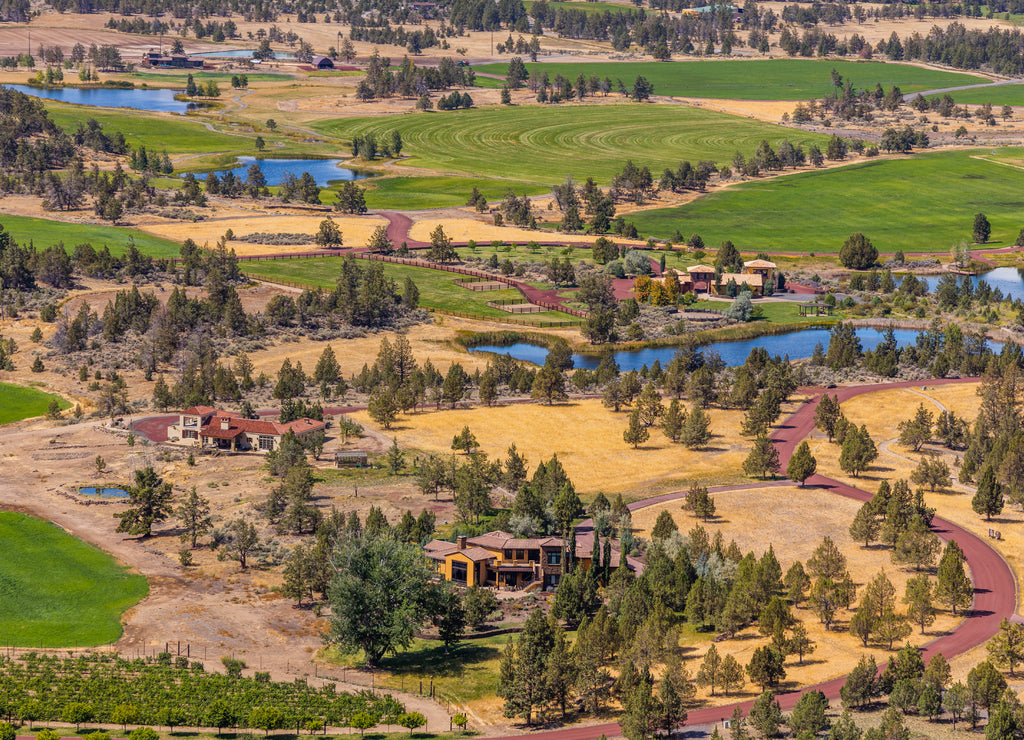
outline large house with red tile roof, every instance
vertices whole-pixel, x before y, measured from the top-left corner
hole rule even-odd
[[[446,580],[462,586],[482,585],[508,589],[552,589],[556,587],[562,574],[562,540],[556,537],[518,538],[503,531],[495,531],[474,537],[458,536],[456,542],[433,540],[424,546],[425,555],[433,561],[438,574]],[[592,540],[577,542],[574,562],[585,569],[590,568],[592,557]],[[610,568],[619,567],[619,551],[612,546]]]
[[[284,423],[260,419],[247,419],[236,413],[205,406],[196,406],[181,412],[178,423],[168,427],[168,442],[183,444],[203,448],[209,447],[230,451],[254,451],[264,453],[277,449],[283,436],[290,431],[300,439],[327,428],[324,422],[303,418]]]

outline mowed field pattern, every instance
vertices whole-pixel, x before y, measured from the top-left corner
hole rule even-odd
[[[62,410],[68,408],[71,404],[59,396],[42,392],[32,388],[4,383],[0,383],[0,425],[23,419],[46,415],[51,400],[57,400]]]
[[[857,88],[874,88],[877,83],[888,89],[895,84],[905,93],[986,82],[985,78],[973,75],[941,71],[902,64],[827,60],[778,59],[780,60],[655,62],[531,63],[526,65],[532,76],[535,71],[546,71],[551,79],[558,73],[574,83],[579,75],[610,78],[614,88],[620,79],[629,89],[639,74],[654,85],[655,95],[724,99],[768,100],[803,100],[826,96],[832,91],[831,74],[833,68]],[[508,64],[492,64],[473,67],[477,73],[505,76]]]
[[[1024,222],[1024,169],[982,159],[989,152],[975,151],[925,153],[909,157],[863,161],[845,167],[803,172],[769,180],[745,182],[679,207],[630,214],[641,234],[669,238],[677,229],[684,234],[699,233],[708,245],[731,239],[739,249],[797,252],[836,253],[850,233],[860,231],[869,237],[880,252],[945,252],[962,239],[970,240],[974,214],[984,211],[992,225],[990,247],[1002,247],[1012,244]],[[1020,150],[1000,151],[1005,158]]]
[[[379,138],[396,129],[401,132],[408,166],[491,177],[512,178],[551,185],[572,174],[579,182],[590,176],[605,186],[630,158],[639,166],[648,165],[657,178],[665,167],[674,167],[682,160],[712,160],[723,164],[731,160],[737,150],[749,156],[764,139],[776,147],[786,138],[795,144],[827,143],[827,137],[696,108],[626,103],[618,105],[489,108],[439,113],[424,113],[391,118],[369,117],[324,121],[312,125],[322,133],[344,139],[373,132]]]
[[[148,585],[144,576],[132,574],[107,554],[70,535],[52,523],[16,512],[0,512],[0,542],[4,551],[0,563],[0,645],[62,647],[98,645],[112,642],[120,637],[122,630],[120,618],[123,612],[148,594]]]

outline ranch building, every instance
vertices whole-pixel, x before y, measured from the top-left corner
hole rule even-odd
[[[324,422],[303,418],[284,423],[260,419],[247,419],[236,413],[205,406],[198,406],[187,409],[179,414],[179,422],[168,427],[168,442],[203,448],[211,448],[229,451],[252,451],[264,453],[277,449],[286,433],[291,432],[301,440],[314,433],[327,429]]]

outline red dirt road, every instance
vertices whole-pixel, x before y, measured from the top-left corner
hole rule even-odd
[[[948,658],[964,652],[986,641],[997,632],[1001,619],[1014,617],[1017,601],[1015,576],[1005,560],[982,539],[955,524],[936,517],[931,529],[943,539],[956,541],[964,551],[974,581],[975,593],[972,609],[960,626],[950,633],[937,638],[924,646],[923,657],[925,662],[938,651]],[[779,451],[783,469],[797,445],[814,430],[814,413],[821,396],[820,392],[783,422],[772,436]],[[531,737],[542,737],[546,740],[594,740],[602,735],[616,737],[622,734],[617,722],[602,724],[533,733]],[[977,379],[945,379],[925,381],[911,381],[834,389],[831,393],[843,401],[862,394],[884,389],[971,382]],[[704,708],[689,712],[685,726],[707,726],[729,718],[737,706],[748,714],[753,700],[724,706]],[[792,707],[806,691],[821,690],[829,700],[838,698],[845,676],[796,691],[778,695],[777,699],[784,710]],[[815,475],[806,483],[861,502],[870,499],[872,494],[821,475]],[[635,502],[628,507],[633,510],[685,496],[685,492],[677,492]],[[792,484],[785,480],[711,489],[720,492],[749,488]],[[590,536],[589,520],[581,525],[578,541]],[[490,740],[522,740],[522,736],[506,736]]]

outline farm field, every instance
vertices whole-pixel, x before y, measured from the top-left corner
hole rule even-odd
[[[48,102],[46,106],[52,120],[65,131],[74,131],[79,123],[91,118],[99,122],[109,135],[121,130],[131,147],[146,146],[148,150],[160,152],[165,149],[170,154],[187,154],[232,151],[255,154],[254,138],[247,135],[233,135],[208,129],[202,122],[179,116],[166,116],[150,114],[140,111],[127,111],[84,106],[77,106]]]
[[[0,560],[0,639],[5,645],[54,647],[98,645],[115,641],[121,634],[121,614],[148,593],[148,584],[143,576],[131,574],[107,554],[68,534],[55,525],[40,519],[13,512],[0,512],[0,539],[4,544],[4,558]]]
[[[547,7],[552,10],[581,10],[586,13],[591,14],[607,12],[636,12],[643,10],[649,14],[656,12],[650,9],[642,9],[630,4],[598,1],[572,2],[564,2],[560,0],[553,0],[546,3]],[[523,5],[529,13],[535,0],[524,0]]]
[[[118,256],[126,252],[129,238],[133,239],[139,251],[155,258],[178,257],[181,245],[173,241],[155,236],[134,228],[64,222],[30,217],[0,214],[0,225],[20,243],[27,244],[30,240],[41,250],[62,240],[69,253],[77,244],[90,243],[97,250],[106,244],[113,255]]]
[[[375,179],[360,184],[366,186],[366,204],[372,210],[415,210],[464,206],[473,188],[477,187],[491,205],[497,205],[510,187],[518,196],[529,195],[540,195],[550,192],[548,188],[534,184],[479,178],[447,177],[396,177]],[[333,202],[336,193],[324,190],[321,196],[322,202]]]
[[[45,415],[52,400],[57,399],[62,410],[70,407],[70,403],[61,397],[34,389],[6,383],[0,383],[0,397],[3,401],[0,405],[0,425],[9,423],[23,419]]]
[[[951,96],[957,104],[978,104],[983,105],[990,102],[993,106],[1009,105],[1014,106],[1024,106],[1024,84],[1016,83],[986,88],[979,88],[950,92]]]
[[[492,317],[532,323],[574,320],[570,315],[548,311],[530,314],[515,315],[486,306],[487,301],[522,297],[517,289],[505,289],[483,292],[476,292],[455,285],[455,281],[466,276],[420,267],[390,263],[378,263],[383,265],[386,276],[401,283],[407,277],[413,279],[420,292],[420,304],[423,308],[469,313],[482,317]],[[336,257],[246,263],[244,272],[258,278],[282,280],[315,288],[333,289],[341,265]],[[360,266],[364,267],[370,263],[360,261]]]
[[[645,236],[670,237],[676,229],[686,234],[698,232],[709,245],[730,239],[742,250],[836,253],[849,235],[859,230],[867,235],[880,252],[947,252],[954,243],[970,238],[973,215],[983,211],[992,223],[991,247],[1003,247],[1013,243],[1020,229],[1024,171],[978,158],[989,152],[973,151],[926,153],[898,159],[871,160],[829,170],[807,171],[764,181],[745,182],[678,207],[633,213],[631,219]]]
[[[344,139],[373,132],[379,137],[397,128],[402,136],[407,165],[447,172],[460,172],[480,176],[517,179],[547,185],[560,182],[571,173],[580,183],[589,176],[606,186],[629,158],[638,166],[648,165],[656,175],[682,160],[727,162],[737,150],[751,155],[763,139],[776,146],[786,139],[806,146],[815,142],[823,147],[827,137],[696,108],[625,103],[618,105],[478,109],[387,118],[367,117],[321,121],[311,126],[322,133]]]
[[[620,78],[628,89],[637,75],[642,75],[652,83],[656,95],[725,99],[770,100],[804,100],[823,97],[832,91],[831,72],[833,68],[857,88],[874,87],[879,83],[886,88],[897,85],[905,94],[945,87],[980,83],[987,81],[975,75],[947,72],[900,64],[827,60],[777,59],[779,60],[651,62],[531,63],[526,64],[528,71],[546,71],[551,79],[558,73],[574,82],[579,75],[610,78],[614,88]],[[498,63],[473,67],[477,73],[506,75],[507,65]]]

